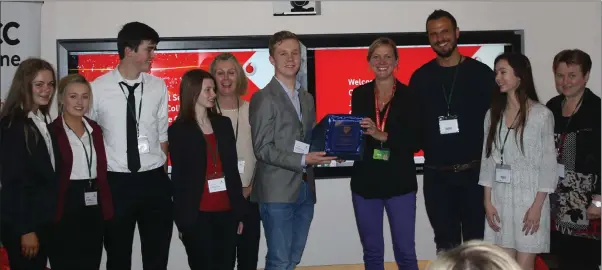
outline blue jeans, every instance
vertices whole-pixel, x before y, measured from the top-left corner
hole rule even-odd
[[[306,244],[308,235],[314,212],[314,205],[311,192],[308,186],[304,181],[301,186],[298,199],[292,203],[260,203],[260,212],[267,246],[267,250],[265,270],[292,270],[299,264]]]

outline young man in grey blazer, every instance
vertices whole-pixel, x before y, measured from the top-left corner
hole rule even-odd
[[[266,87],[255,93],[251,99],[249,113],[253,146],[257,159],[255,177],[251,195],[251,200],[259,203],[261,216],[267,245],[266,270],[294,269],[301,259],[313,217],[316,198],[312,165],[328,163],[336,157],[326,157],[324,152],[309,152],[311,131],[316,121],[314,99],[306,89],[302,89],[296,77],[301,65],[301,48],[299,40],[295,34],[288,31],[276,32],[270,39],[269,44],[270,62],[275,66],[275,76]]]

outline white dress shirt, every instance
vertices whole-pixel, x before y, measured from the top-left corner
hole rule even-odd
[[[97,176],[97,166],[96,151],[94,147],[92,135],[91,136],[93,129],[85,119],[83,120],[86,130],[81,137],[78,137],[66,124],[63,119],[63,126],[66,132],[72,152],[73,160],[70,178],[72,180],[80,180],[95,179]],[[90,162],[90,169],[88,166],[88,162]]]
[[[45,119],[46,117],[38,110],[37,115],[30,111],[27,116],[32,119],[34,123],[42,135],[43,138],[47,147],[51,162],[53,168],[56,172],[55,165],[55,159],[54,155],[52,142],[50,134]]]
[[[137,122],[139,118],[139,135],[147,137],[149,145],[149,152],[140,154],[140,172],[151,170],[164,165],[167,161],[165,153],[161,149],[160,143],[167,142],[168,116],[168,92],[165,82],[160,78],[143,72],[136,80],[126,80],[122,77],[117,68],[99,77],[91,83],[93,95],[93,103],[89,112],[89,117],[97,122],[102,127],[107,159],[108,171],[117,172],[129,172],[127,160],[127,125],[126,114],[132,112],[127,109],[127,97],[129,93],[127,87],[120,88],[119,82],[125,82],[130,85],[141,83],[134,91],[136,107],[135,111]],[[142,107],[139,115],[139,111],[142,97]]]

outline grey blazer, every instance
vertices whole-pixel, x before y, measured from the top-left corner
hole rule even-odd
[[[293,151],[294,145],[300,131],[300,126],[297,114],[292,102],[282,86],[275,77],[268,85],[253,95],[250,102],[249,119],[251,127],[253,148],[257,160],[251,197],[251,201],[258,202],[283,203],[294,203],[298,197],[303,174],[302,155]],[[303,142],[310,144],[311,131],[315,124],[315,108],[313,96],[304,89],[299,89],[299,98],[302,110],[302,123],[304,131]],[[312,166],[307,165],[306,170],[308,183],[313,195],[313,201],[316,202],[315,185]]]

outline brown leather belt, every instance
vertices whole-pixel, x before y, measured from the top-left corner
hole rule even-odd
[[[307,181],[307,173],[303,173],[302,175],[302,179],[303,181]]]
[[[462,164],[457,164],[446,166],[437,166],[425,165],[426,168],[434,169],[436,170],[443,171],[447,171],[460,172],[475,168],[479,166],[480,164],[480,160],[475,160],[468,163]]]

